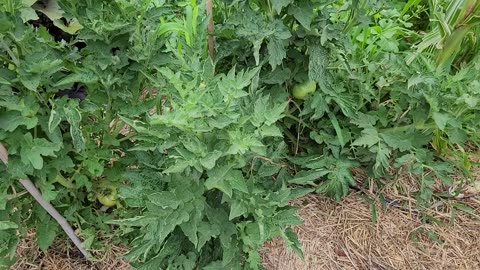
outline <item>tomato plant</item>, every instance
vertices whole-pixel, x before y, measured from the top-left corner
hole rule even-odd
[[[213,9],[214,33],[208,34],[205,1],[37,1],[8,0],[0,8],[0,141],[11,155],[8,168],[0,163],[0,265],[10,265],[14,259],[16,245],[29,229],[36,229],[38,246],[45,251],[59,234],[58,226],[34,200],[24,193],[18,179],[31,178],[42,194],[75,228],[89,250],[103,249],[103,237],[128,246],[126,258],[139,269],[259,269],[261,264],[259,250],[264,242],[275,237],[282,237],[290,247],[301,255],[301,245],[290,226],[302,223],[288,201],[314,191],[340,200],[358,182],[351,169],[361,168],[380,185],[388,184],[389,170],[401,167],[419,177],[418,204],[427,207],[434,193],[435,180],[451,185],[450,171],[457,169],[468,175],[463,149],[479,142],[479,26],[474,21],[480,8],[470,0],[454,6],[443,1],[434,7],[423,1],[366,1],[360,5],[354,1],[270,1],[216,1]],[[429,19],[429,14],[449,14],[447,20]],[[102,211],[97,201],[111,209]],[[216,46],[208,48],[212,35]]]

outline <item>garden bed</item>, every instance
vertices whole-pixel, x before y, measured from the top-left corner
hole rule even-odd
[[[292,202],[299,207],[298,213],[305,223],[294,228],[303,246],[304,261],[293,252],[289,251],[281,239],[275,239],[265,244],[262,251],[264,267],[268,270],[321,269],[480,269],[480,220],[470,214],[456,210],[454,224],[449,224],[452,208],[446,207],[429,210],[430,215],[447,222],[443,224],[422,223],[413,205],[409,210],[390,206],[383,208],[378,204],[376,225],[372,223],[371,205],[362,197],[360,192],[350,193],[341,203],[319,195],[311,194]],[[111,245],[108,252],[96,252],[98,262],[88,263],[80,257],[76,255],[77,251],[64,242],[58,241],[43,255],[34,242],[34,235],[30,234],[17,248],[17,255],[20,259],[11,269],[23,270],[30,269],[105,269],[126,270],[131,268],[127,262],[118,258],[126,249]],[[476,211],[480,211],[480,201],[476,196],[460,201]],[[391,198],[414,202],[413,199],[396,195],[392,192],[387,192]],[[405,175],[396,181],[406,186],[410,176]]]

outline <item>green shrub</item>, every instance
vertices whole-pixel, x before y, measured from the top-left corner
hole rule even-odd
[[[37,243],[42,250],[47,249],[59,232],[59,227],[33,199],[23,192],[17,179],[31,178],[44,196],[78,231],[87,249],[103,249],[102,240],[109,239],[112,244],[128,244],[127,259],[140,269],[259,269],[261,260],[258,250],[266,240],[279,236],[301,255],[300,243],[289,226],[302,223],[288,201],[314,191],[341,199],[357,182],[350,171],[357,166],[366,169],[370,176],[382,179],[391,167],[404,167],[421,178],[417,197],[420,205],[427,205],[434,194],[431,186],[438,179],[449,185],[453,182],[448,173],[457,168],[468,176],[469,164],[464,144],[478,142],[479,119],[478,115],[480,58],[477,51],[463,51],[436,65],[437,51],[417,51],[412,45],[424,42],[417,30],[427,9],[416,1],[331,1],[219,1],[214,7],[216,57],[213,62],[208,56],[206,4],[194,1],[44,1],[8,0],[0,9],[0,142],[10,151],[9,167],[0,165],[0,265],[12,264],[16,243],[33,227],[37,232]],[[318,88],[301,99],[291,97],[292,87],[306,81],[316,82]],[[479,28],[473,23],[462,36],[474,48]]]

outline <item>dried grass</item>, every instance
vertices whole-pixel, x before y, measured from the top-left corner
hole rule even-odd
[[[412,176],[405,174],[384,190],[384,194],[393,199],[404,202],[405,208],[388,206],[384,209],[377,203],[377,223],[373,224],[370,204],[353,192],[340,203],[317,195],[309,195],[292,203],[300,207],[298,213],[306,222],[302,225],[294,228],[303,244],[305,259],[301,259],[286,248],[281,240],[277,239],[265,244],[263,252],[264,265],[267,269],[278,270],[339,269],[480,269],[480,220],[465,212],[455,211],[455,221],[452,225],[449,220],[453,210],[448,201],[437,203],[435,207],[426,210],[430,215],[443,222],[442,224],[423,223],[415,207],[415,200],[403,195],[406,190],[399,192],[398,187],[403,187],[409,191],[416,189],[417,182]],[[480,212],[480,201],[471,198],[458,201]],[[435,234],[441,242],[437,242],[431,237],[427,236],[427,233]]]
[[[49,270],[129,270],[133,268],[126,262],[118,257],[127,250],[124,248],[110,244],[106,251],[94,251],[93,254],[96,258],[95,262],[86,261],[76,249],[73,245],[68,245],[69,243],[64,240],[56,240],[52,246],[45,252],[40,251],[35,241],[35,235],[32,231],[20,243],[17,248],[16,253],[18,260],[10,269],[21,270],[38,270],[42,269]]]

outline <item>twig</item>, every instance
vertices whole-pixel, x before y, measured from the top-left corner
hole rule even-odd
[[[212,61],[213,61],[215,56],[214,41],[214,35],[213,37],[214,31],[213,11],[213,7],[212,0],[206,0],[206,10],[208,18],[208,45],[209,55]]]

